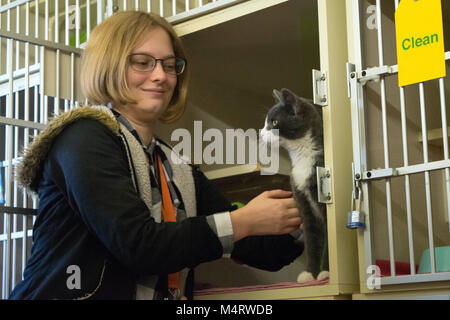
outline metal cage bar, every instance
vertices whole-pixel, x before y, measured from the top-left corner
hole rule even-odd
[[[11,234],[12,223],[10,214],[6,214],[4,217],[4,233],[6,236],[6,241],[3,246],[3,284],[2,293],[5,297],[9,292],[11,288],[12,272],[11,268],[12,250]],[[12,195],[11,184],[13,175],[12,174],[13,137],[13,129],[11,125],[7,125],[5,129],[5,154],[7,162],[7,165],[5,169],[5,205],[10,207],[12,200]],[[13,115],[14,102],[13,99],[14,95],[13,88],[13,39],[7,39],[7,72],[9,79],[9,92],[6,98],[7,101],[6,106],[6,116],[12,119]],[[8,11],[8,29],[10,29],[10,11]]]
[[[426,202],[427,213],[428,233],[428,237],[430,252],[430,256],[431,274],[436,272],[435,258],[433,233],[432,212],[431,201],[430,178],[429,171],[425,171],[425,180]],[[426,121],[425,98],[424,87],[423,83],[420,83],[419,86],[420,102],[421,118],[422,128],[423,150],[424,164],[429,163],[428,150],[427,126]]]
[[[86,0],[86,41],[89,40],[91,27],[91,20],[90,22],[91,16],[91,7],[90,0]]]
[[[415,268],[415,264],[414,243],[413,239],[412,216],[412,212],[410,184],[410,177],[407,173],[405,176],[405,189],[407,222],[408,232],[408,241],[410,264],[410,274],[413,275],[416,273]],[[406,127],[406,114],[405,97],[404,88],[400,88],[401,117],[402,129],[403,156],[405,167],[409,166],[408,151],[408,143]]]
[[[29,121],[30,103],[30,83],[29,56],[29,43],[25,43],[24,61],[25,73],[25,95],[24,108],[25,106],[24,119],[25,121]],[[23,279],[23,273],[26,265],[28,248],[27,234],[27,230],[29,229],[27,216],[23,216],[22,221],[22,228],[23,232],[22,241],[22,266],[21,270]],[[25,32],[28,37],[30,32],[30,25],[29,21],[30,17],[30,9],[29,2],[26,3],[25,20]],[[24,149],[27,150],[28,146],[29,132],[29,128],[25,128],[24,133]],[[25,191],[23,197],[22,207],[27,209],[28,205],[28,198]]]
[[[59,1],[55,0],[54,7],[54,21],[55,29],[54,27],[55,34],[54,36],[55,42],[59,43],[59,28],[56,27],[59,26]],[[55,82],[58,84],[60,83],[60,66],[61,62],[60,55],[60,51],[58,48],[56,51],[56,59]],[[60,94],[60,86],[58,85],[56,87],[56,98],[54,102],[54,112],[53,110],[54,115],[58,115],[59,113],[60,105],[59,107],[60,98],[59,100]]]
[[[410,182],[410,176],[405,174],[405,193],[407,221],[408,235],[409,256],[410,260],[410,274],[413,275],[416,273],[415,262],[414,245],[413,236],[411,199]],[[406,111],[405,92],[404,87],[400,87],[400,96],[401,118],[402,135],[403,157],[403,163],[405,167],[409,166],[408,145],[407,131],[406,116]],[[395,9],[397,9],[399,4],[399,0],[395,0]]]
[[[15,286],[16,272],[17,254],[17,239],[12,239],[12,250],[11,273],[11,288]],[[13,158],[17,157],[18,153],[19,141],[19,128],[14,126],[13,135]],[[19,93],[17,90],[14,94],[14,108],[13,115],[15,119],[19,119]],[[14,41],[15,45],[15,70],[18,70],[20,67],[19,63],[20,53],[20,41]],[[13,182],[12,195],[13,199],[12,201],[15,208],[18,204],[18,187],[17,182],[14,178]],[[15,7],[16,15],[16,33],[20,33],[20,12],[19,7]],[[12,215],[12,233],[17,232],[17,215]]]
[[[394,244],[393,233],[392,210],[391,187],[391,182],[388,177],[385,182],[386,184],[386,199],[387,219],[389,243],[389,250],[391,275],[395,275],[395,261]],[[390,168],[389,147],[388,129],[386,105],[386,94],[385,79],[381,77],[380,82],[381,101],[382,115],[382,129],[383,135],[384,157],[384,164],[386,169]],[[380,67],[384,65],[383,39],[382,28],[381,0],[376,0],[376,9],[378,33],[377,32],[379,65]]]
[[[75,2],[75,47],[78,48],[80,47],[80,27],[81,29],[80,22],[80,2],[81,1],[77,0]]]
[[[441,110],[442,127],[443,137],[443,142],[444,160],[449,160],[449,150],[448,139],[447,118],[445,96],[445,87],[444,80],[442,77],[439,81],[440,96]],[[450,232],[450,168],[445,168],[446,194],[447,214],[449,225],[449,234]]]

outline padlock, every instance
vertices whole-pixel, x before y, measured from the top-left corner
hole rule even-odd
[[[354,205],[355,203],[355,195],[353,192],[352,197],[351,206],[351,210],[348,214],[348,221],[346,227],[350,229],[363,228],[365,228],[365,223],[364,214],[361,213],[360,208],[361,199],[361,195],[359,192],[359,196],[356,200],[358,204],[357,208],[356,209]]]

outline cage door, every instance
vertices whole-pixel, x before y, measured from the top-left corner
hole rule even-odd
[[[395,41],[395,13],[400,1],[349,0],[347,4],[348,24],[352,27],[349,33],[350,62],[347,67],[348,75],[349,96],[351,100],[354,170],[354,200],[359,203],[365,226],[358,230],[361,241],[364,265],[360,270],[365,276],[368,289],[375,289],[371,284],[372,270],[376,270],[377,286],[385,285],[450,280],[450,273],[440,253],[450,245],[450,235],[448,223],[450,212],[450,187],[447,112],[449,83],[447,77],[405,87],[398,87],[398,70]],[[446,60],[450,59],[450,52],[446,52]]]

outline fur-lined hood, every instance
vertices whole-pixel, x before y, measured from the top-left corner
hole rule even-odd
[[[42,165],[52,145],[54,140],[67,126],[76,121],[83,118],[89,118],[97,120],[103,124],[116,134],[119,134],[120,125],[113,115],[103,111],[101,106],[92,106],[94,107],[83,106],[61,114],[50,121],[45,128],[25,151],[22,162],[18,165],[16,173],[16,180],[24,187],[34,192],[37,192],[37,188],[40,178]]]

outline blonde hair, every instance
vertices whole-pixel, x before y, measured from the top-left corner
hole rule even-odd
[[[155,14],[137,11],[123,11],[115,14],[93,29],[83,55],[81,73],[81,87],[90,104],[97,105],[105,105],[110,102],[124,105],[137,103],[136,99],[131,95],[130,90],[126,82],[126,71],[128,64],[128,57],[131,52],[141,42],[145,32],[159,26],[166,31],[170,36],[175,56],[186,60],[183,47],[180,39],[169,22]],[[189,65],[187,64],[184,73],[177,76],[177,84],[166,112],[161,116],[160,120],[166,123],[178,120],[184,112],[185,108],[189,70]]]

